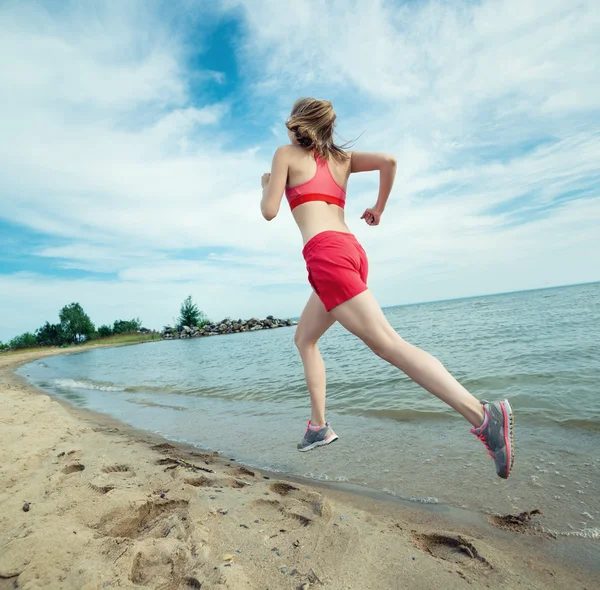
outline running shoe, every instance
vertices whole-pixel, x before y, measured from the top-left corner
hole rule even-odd
[[[472,428],[471,432],[479,438],[485,446],[490,456],[494,459],[497,475],[502,478],[507,479],[512,469],[514,461],[514,421],[512,409],[507,399],[499,402],[481,402],[488,421],[485,427]]]
[[[338,437],[327,423],[317,431],[311,430],[308,426],[301,442],[297,446],[298,450],[302,452],[306,452],[318,447],[327,445],[337,440]],[[310,426],[310,420],[307,425]]]

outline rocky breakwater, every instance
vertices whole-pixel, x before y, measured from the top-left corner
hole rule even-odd
[[[178,339],[199,337],[220,335],[263,330],[296,325],[298,322],[287,319],[278,319],[268,315],[267,318],[261,320],[256,318],[252,318],[248,320],[232,320],[228,318],[216,323],[207,324],[200,327],[196,326],[182,326],[178,328],[173,328],[167,327],[161,333],[162,339]]]

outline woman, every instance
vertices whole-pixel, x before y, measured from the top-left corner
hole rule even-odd
[[[334,142],[334,126],[336,118],[331,102],[304,97],[295,103],[286,124],[291,144],[277,148],[273,159],[271,173],[263,174],[261,212],[268,222],[278,214],[282,197],[285,193],[304,242],[303,254],[308,272],[308,279],[314,291],[303,310],[294,339],[302,359],[307,386],[310,394],[312,413],[304,437],[297,447],[302,452],[331,443],[338,438],[325,419],[326,382],[324,363],[317,344],[319,339],[336,321],[363,341],[374,353],[406,373],[410,378],[453,408],[472,424],[471,430],[484,444],[495,463],[497,474],[504,479],[509,476],[514,460],[513,419],[511,406],[507,400],[492,403],[480,402],[453,378],[437,359],[403,340],[390,325],[367,286],[368,264],[366,253],[346,225],[344,215],[347,182],[351,174],[378,170],[380,175],[379,195],[374,206],[366,209],[361,217],[370,227],[379,225],[395,179],[396,159],[391,155],[344,150]]]

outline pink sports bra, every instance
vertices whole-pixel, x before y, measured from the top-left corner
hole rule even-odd
[[[315,160],[317,167],[315,174],[311,179],[299,185],[292,187],[286,185],[285,192],[291,210],[304,203],[314,201],[321,201],[339,206],[343,209],[345,205],[346,196],[346,192],[334,179],[329,168],[327,160],[321,159],[315,151],[314,154]]]

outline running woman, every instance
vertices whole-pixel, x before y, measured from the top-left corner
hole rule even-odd
[[[471,432],[481,440],[494,460],[498,477],[508,478],[514,462],[513,415],[508,400],[493,402],[479,401],[457,382],[436,358],[402,339],[390,325],[367,285],[368,262],[366,253],[345,223],[344,210],[348,180],[351,174],[379,170],[380,179],[379,194],[374,206],[366,209],[361,217],[371,228],[379,225],[394,182],[397,161],[392,155],[345,150],[334,142],[335,113],[331,102],[304,97],[294,104],[286,125],[291,145],[279,146],[273,157],[271,172],[262,176],[261,213],[269,222],[277,216],[284,192],[303,239],[308,279],[313,291],[302,313],[295,335],[295,343],[300,353],[311,402],[311,418],[298,450],[307,451],[334,442],[338,438],[325,418],[326,392],[326,375],[324,362],[318,347],[318,340],[336,321],[361,340],[376,354],[408,375],[411,379],[457,411],[472,425]]]

